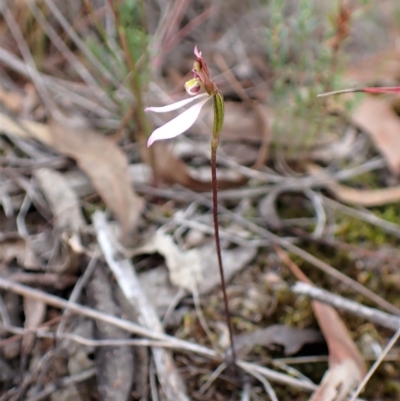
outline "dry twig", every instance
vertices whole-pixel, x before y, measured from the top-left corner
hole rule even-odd
[[[105,214],[100,211],[96,211],[93,215],[93,222],[97,235],[97,239],[108,265],[116,278],[117,282],[126,298],[138,314],[138,318],[142,325],[159,333],[163,333],[163,328],[161,323],[154,308],[142,290],[134,268],[129,259],[124,256],[123,248],[112,233],[107,223]],[[167,399],[171,401],[180,400],[189,400],[183,381],[180,377],[173,361],[172,356],[167,350],[155,346],[152,350],[158,377],[165,395]]]
[[[42,300],[53,307],[61,309],[69,309],[71,312],[97,320],[107,322],[134,334],[158,341],[157,346],[164,346],[163,342],[167,342],[171,348],[174,348],[183,352],[191,352],[213,360],[223,361],[223,358],[214,351],[206,347],[168,335],[145,328],[131,321],[111,316],[93,309],[73,302],[69,302],[59,297],[13,282],[7,278],[0,277],[0,288],[20,295],[37,299]],[[238,360],[237,365],[246,369],[252,369],[266,377],[267,379],[308,391],[314,391],[317,385],[303,381],[267,368],[243,361]]]
[[[356,302],[331,293],[327,291],[306,283],[298,282],[291,288],[294,293],[308,296],[311,298],[333,306],[336,308],[341,309],[372,322],[393,330],[398,330],[400,326],[400,316],[397,316],[386,313],[373,308],[367,307]]]

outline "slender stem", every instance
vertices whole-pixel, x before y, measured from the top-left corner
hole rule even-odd
[[[90,0],[83,0],[84,5],[86,8],[90,17],[94,24],[96,30],[99,35],[103,41],[105,46],[113,57],[119,68],[122,70],[123,67],[120,56],[110,43],[110,39],[108,34],[101,23],[96,13],[95,7],[92,5]]]
[[[232,324],[226,289],[226,285],[223,267],[219,232],[218,213],[218,189],[216,171],[217,148],[218,144],[218,139],[213,138],[211,146],[211,161],[212,183],[213,216],[213,220],[215,239],[219,271],[224,302],[226,321],[229,333],[231,354],[231,362],[235,367],[237,359],[234,344]]]
[[[142,91],[143,87],[139,75],[143,73],[142,69],[139,68],[139,64],[136,60],[132,50],[128,42],[128,35],[126,22],[121,16],[121,11],[112,0],[108,0],[110,6],[114,14],[117,26],[117,31],[124,54],[127,66],[131,72],[131,80],[130,78],[131,90],[135,99],[135,110],[134,110],[138,129],[136,134],[136,138],[141,145],[145,147],[150,130],[147,122],[147,118],[144,111]],[[159,175],[156,166],[155,153],[153,148],[148,151],[150,164],[152,169],[154,178],[154,186],[157,187]],[[140,8],[143,12],[141,18],[144,27],[145,23],[144,7]],[[145,56],[145,60],[147,60],[147,50],[145,45],[143,42],[143,53]]]

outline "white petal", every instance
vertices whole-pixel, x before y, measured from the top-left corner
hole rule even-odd
[[[194,123],[198,117],[203,106],[211,97],[207,97],[207,98],[191,107],[172,120],[160,127],[155,130],[151,135],[148,140],[147,146],[150,147],[155,141],[173,138],[181,134],[190,128]]]
[[[172,104],[160,107],[148,107],[144,110],[147,111],[145,112],[150,111],[158,113],[164,113],[178,109],[192,102],[197,99],[201,98],[202,97],[208,96],[208,94],[207,93],[203,93],[198,95],[191,98],[185,99]]]

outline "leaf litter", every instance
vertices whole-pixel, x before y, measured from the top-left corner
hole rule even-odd
[[[312,306],[320,327],[325,337],[329,350],[329,369],[325,374],[317,391],[311,396],[310,401],[343,401],[347,399],[356,388],[366,374],[366,369],[365,362],[355,344],[351,338],[347,329],[334,308],[318,301],[312,301]],[[287,255],[281,248],[276,247],[276,251],[280,257],[298,279],[306,283],[311,284],[311,282],[291,259]]]
[[[0,90],[1,112],[0,173],[1,179],[0,252],[1,276],[37,288],[42,297],[33,301],[25,287],[23,301],[11,290],[0,293],[1,339],[0,366],[4,366],[0,386],[11,398],[35,399],[71,397],[85,401],[95,399],[146,399],[151,392],[153,399],[237,399],[244,386],[217,367],[225,359],[216,353],[209,361],[196,347],[219,348],[225,337],[214,246],[207,214],[210,184],[209,176],[200,174],[209,164],[203,145],[208,111],[190,133],[193,139],[190,153],[180,154],[174,144],[156,143],[151,153],[126,132],[140,130],[139,111],[120,131],[116,101],[133,101],[124,88],[107,92],[113,99],[105,99],[97,71],[88,69],[91,88],[82,83],[61,55],[51,58],[42,47],[47,72],[59,69],[57,78],[39,73],[54,101],[70,111],[70,117],[44,120],[47,113],[31,85],[29,65],[2,40],[0,46],[0,58],[3,63],[0,84],[7,81],[2,74],[12,72],[13,83],[26,91]],[[181,67],[189,60],[182,56],[195,40],[214,62],[228,105],[226,123],[221,140],[221,167],[237,175],[219,180],[221,203],[241,217],[261,226],[269,225],[275,232],[330,263],[398,307],[394,260],[375,267],[362,266],[338,249],[333,256],[315,238],[336,238],[349,243],[356,233],[358,249],[374,247],[379,241],[381,230],[363,226],[360,233],[338,212],[317,201],[320,190],[353,207],[345,210],[360,214],[359,206],[377,209],[391,225],[398,226],[398,119],[395,102],[387,96],[365,96],[352,110],[339,106],[340,119],[332,133],[322,127],[314,141],[299,141],[303,131],[313,127],[313,118],[287,118],[286,131],[276,135],[275,126],[282,118],[270,86],[285,68],[274,70],[258,30],[270,25],[268,5],[249,13],[245,3],[222,9],[218,20],[229,32],[203,43],[189,33],[199,28],[205,36],[215,28],[206,18],[186,27],[184,16],[198,13],[192,4],[183,4],[173,45],[160,34],[156,43],[163,55],[158,78],[161,87],[173,87],[189,69]],[[322,335],[314,326],[310,308],[288,292],[286,275],[281,262],[274,257],[269,242],[243,227],[221,213],[224,236],[222,253],[229,282],[228,291],[234,314],[235,334],[242,357],[254,361],[248,380],[249,397],[264,400],[272,387],[280,399],[306,399],[321,370],[312,362],[295,370],[274,361],[277,344],[282,350],[281,356],[301,353],[305,343],[314,350]],[[346,327],[332,308],[313,302],[316,317],[329,347],[329,368],[320,386],[311,399],[343,399],[366,372],[363,360],[348,334],[373,337],[376,343],[384,343],[387,336],[367,323],[346,321]],[[139,319],[129,295],[132,266],[138,271],[136,285],[145,293],[134,302],[144,316],[147,307],[154,319],[145,323],[151,330],[170,333],[161,347],[151,343],[150,348],[163,350],[150,355],[145,347],[140,348],[140,386],[132,348],[127,342],[133,339],[121,328],[67,313],[65,317],[47,305],[43,294],[65,297],[78,293],[76,301],[111,316]],[[398,82],[398,52],[390,47],[391,28],[379,29],[382,20],[362,18],[356,32],[382,32],[360,50],[372,49],[372,55],[355,60],[344,75],[344,79],[363,87],[378,82],[389,86]],[[102,257],[88,278],[83,276],[100,242],[92,220],[103,207],[92,195],[97,193],[118,224],[110,223],[113,253],[105,263]],[[60,32],[77,27],[83,37],[94,15],[88,14],[86,23],[74,20],[79,14],[76,9],[65,21],[53,16],[60,24]],[[281,196],[275,197],[273,210],[260,211],[260,203],[273,187]],[[195,229],[178,218],[186,207],[195,211],[187,220],[202,223]],[[184,340],[190,351],[166,350],[173,338]],[[307,99],[306,77],[301,77],[294,93]],[[309,277],[323,286],[332,287],[330,280],[310,270]],[[287,66],[298,57],[297,44],[289,44]],[[371,155],[382,154],[381,167],[367,167]],[[384,386],[397,375],[385,364]],[[80,58],[88,49],[82,40],[74,45]],[[16,13],[16,21],[29,32],[23,13]],[[285,17],[300,10],[288,3]],[[112,270],[113,263],[127,264],[122,272]],[[199,298],[194,308],[190,293],[198,290]],[[61,164],[52,164],[55,152],[63,156]],[[23,375],[20,381],[11,382],[18,368]],[[286,111],[290,111],[296,96],[289,96]],[[376,49],[387,43],[388,51],[376,54]],[[387,246],[394,249],[396,241],[388,236]],[[107,138],[102,131],[113,134],[118,128],[119,136]],[[101,346],[101,341],[116,341],[123,343]],[[102,83],[120,80],[110,74]],[[298,78],[289,71],[285,83]],[[338,184],[343,173],[350,184]],[[312,233],[306,239],[298,234],[302,230]],[[153,26],[157,25],[157,17],[150,12]],[[244,101],[248,96],[255,104],[254,108]],[[34,196],[44,194],[40,206]],[[273,228],[273,216],[281,220]],[[54,13],[53,0],[46,2]],[[320,163],[310,169],[309,161]],[[336,291],[345,292],[339,282]],[[348,223],[350,233],[342,230]],[[320,12],[330,12],[322,6]]]

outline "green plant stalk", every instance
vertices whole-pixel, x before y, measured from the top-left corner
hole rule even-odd
[[[123,49],[127,65],[131,71],[132,76],[130,80],[131,89],[136,101],[136,114],[138,122],[139,134],[138,139],[140,143],[145,143],[149,132],[150,132],[144,110],[142,98],[141,87],[135,59],[133,54],[128,44],[126,29],[119,14],[119,10],[110,2],[116,19],[118,35]]]
[[[233,336],[233,330],[227,295],[225,277],[223,267],[221,248],[219,231],[218,210],[218,197],[217,168],[217,150],[219,143],[219,135],[223,124],[224,108],[224,101],[222,96],[218,91],[213,97],[214,119],[212,139],[211,140],[211,162],[212,184],[213,219],[215,241],[218,263],[220,277],[223,296],[226,321],[228,328],[230,341],[231,359],[230,361],[235,369],[237,360]]]
[[[142,89],[138,73],[139,67],[136,61],[133,53],[129,45],[127,35],[127,28],[124,24],[123,19],[120,14],[120,10],[113,2],[109,0],[110,7],[113,11],[115,17],[119,39],[124,52],[126,63],[131,72],[131,78],[130,80],[131,90],[134,96],[136,104],[135,105],[134,115],[136,116],[137,120],[138,133],[136,138],[139,144],[146,144],[150,130],[144,110],[142,95]],[[156,168],[154,151],[150,150],[149,155],[149,161],[153,172],[154,180],[154,185],[157,186],[158,182],[157,170]],[[146,45],[143,49],[143,54],[147,54]],[[142,14],[142,22],[144,19],[144,14]],[[130,113],[129,109],[125,116],[126,116]],[[142,26],[145,26],[144,21]]]
[[[98,34],[100,35],[107,49],[113,56],[118,65],[118,67],[122,69],[123,66],[122,66],[120,58],[117,53],[115,49],[113,49],[109,42],[107,34],[105,30],[101,24],[95,13],[95,10],[93,6],[90,2],[89,0],[83,0],[85,6],[94,24]]]

